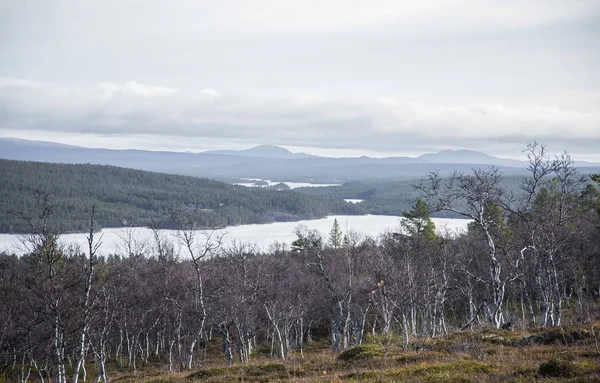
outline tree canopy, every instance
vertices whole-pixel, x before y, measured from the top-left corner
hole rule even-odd
[[[58,164],[0,160],[0,173],[2,177],[0,184],[0,233],[18,233],[29,232],[30,228],[23,218],[30,218],[36,215],[35,197],[38,192],[49,195],[55,221],[62,232],[85,232],[88,224],[86,216],[92,205],[96,205],[96,219],[99,227],[154,226],[165,228],[174,228],[171,218],[172,211],[180,210],[195,211],[199,227],[209,227],[321,218],[330,214],[362,214],[362,207],[344,202],[342,198],[323,196],[310,196],[288,190],[249,188],[201,178],[149,172],[108,166],[77,164]]]

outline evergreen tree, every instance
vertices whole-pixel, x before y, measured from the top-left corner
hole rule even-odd
[[[409,211],[405,211],[402,213],[403,217],[401,225],[406,231],[409,236],[419,237],[421,236],[429,240],[437,237],[435,233],[435,225],[431,219],[429,209],[426,203],[422,200],[418,199],[413,207]]]
[[[587,198],[590,208],[594,210],[599,217],[600,215],[600,174],[590,174],[590,179],[595,182],[598,186],[592,185],[594,184],[589,184],[584,192],[584,196]],[[598,226],[599,231],[600,230],[600,226]]]
[[[297,252],[314,249],[320,249],[322,246],[322,239],[318,231],[314,229],[309,229],[303,225],[299,225],[295,228],[295,232],[297,239],[291,243],[291,247],[292,251]]]
[[[334,224],[333,222],[332,228],[329,235],[329,245],[334,248],[336,249],[341,247],[342,246],[344,237],[337,220],[338,219],[334,219]]]

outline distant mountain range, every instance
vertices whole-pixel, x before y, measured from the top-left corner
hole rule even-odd
[[[470,164],[483,164],[499,166],[516,167],[521,167],[526,166],[526,163],[522,161],[510,159],[505,159],[491,156],[481,152],[469,150],[445,150],[437,153],[429,153],[419,156],[418,158],[428,162],[439,163]]]
[[[0,158],[16,160],[62,163],[84,163],[109,165],[160,172],[197,176],[223,180],[233,180],[243,178],[256,178],[280,181],[338,182],[353,180],[393,179],[409,179],[425,175],[432,171],[438,171],[442,174],[449,173],[454,170],[468,170],[472,168],[491,165],[498,166],[505,175],[519,175],[526,174],[526,162],[494,157],[478,151],[462,150],[454,151],[450,150],[425,154],[418,157],[398,157],[376,158],[367,157],[345,158],[319,157],[302,153],[293,153],[281,147],[269,145],[263,145],[244,150],[221,150],[198,153],[188,153],[161,151],[98,149],[66,145],[56,143],[7,138],[0,138]],[[584,173],[600,172],[600,163],[582,163],[578,163]]]
[[[272,145],[261,145],[255,147],[243,150],[215,150],[202,152],[201,154],[211,154],[224,155],[245,156],[252,157],[273,158],[291,159],[304,158],[310,158],[317,157],[304,153],[293,153],[288,150],[287,149]]]

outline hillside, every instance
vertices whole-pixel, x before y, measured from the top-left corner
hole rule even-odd
[[[357,199],[362,200],[360,207],[371,214],[380,215],[391,215],[400,216],[403,211],[410,209],[421,195],[414,187],[415,182],[420,178],[416,176],[414,179],[406,180],[393,180],[359,181],[347,182],[341,185],[324,188],[307,187],[295,189],[299,193],[312,196],[332,197],[348,199]],[[502,187],[511,192],[516,196],[520,196],[522,192],[520,188],[523,180],[523,176],[508,176],[502,178],[501,183]],[[433,217],[460,218],[457,214],[444,211],[432,213]]]
[[[172,227],[170,215],[173,210],[183,208],[200,211],[198,225],[203,226],[224,226],[244,224],[319,218],[329,214],[362,214],[361,207],[344,202],[341,198],[305,195],[291,191],[281,191],[247,188],[201,178],[156,173],[109,166],[82,164],[76,165],[0,160],[0,172],[2,179],[0,186],[0,232],[7,233],[27,232],[28,226],[18,215],[32,217],[36,215],[35,199],[36,191],[47,193],[54,207],[53,217],[64,232],[85,231],[89,221],[88,211],[94,204],[97,208],[97,223],[104,227],[116,227],[132,225],[148,225],[154,221],[161,227]]]

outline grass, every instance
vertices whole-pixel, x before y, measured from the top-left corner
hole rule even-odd
[[[221,364],[218,353],[204,366],[196,370],[176,373],[167,373],[155,367],[141,367],[137,374],[112,372],[110,381],[121,383],[141,382],[184,383],[205,382],[214,383],[237,382],[294,382],[298,383],[327,382],[446,382],[450,383],[465,382],[600,382],[600,353],[589,329],[573,328],[553,328],[524,332],[486,329],[474,332],[468,331],[450,334],[434,339],[419,339],[412,342],[407,349],[403,347],[401,339],[369,336],[364,344],[347,350],[337,355],[333,355],[324,341],[314,343],[304,350],[304,359],[297,353],[291,355],[285,363],[259,352],[248,364],[236,364],[226,367]]]

